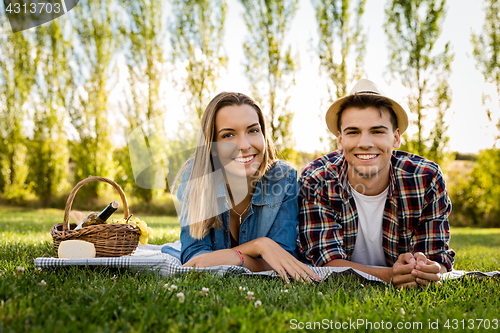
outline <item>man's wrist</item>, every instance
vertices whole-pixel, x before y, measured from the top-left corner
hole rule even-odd
[[[393,269],[392,267],[388,267],[386,271],[387,282],[392,284],[394,275]]]
[[[350,261],[343,259],[333,259],[322,266],[325,267],[350,267],[361,271],[376,277],[388,283],[391,283],[393,276],[393,267],[374,267],[368,266]]]
[[[393,271],[392,267],[386,267],[382,268],[374,268],[372,275],[374,275],[380,279],[388,283],[392,283],[393,277]]]
[[[438,263],[440,266],[440,273],[447,273],[448,271],[447,267],[443,264],[442,263]]]

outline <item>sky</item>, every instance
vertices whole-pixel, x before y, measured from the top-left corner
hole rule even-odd
[[[442,34],[436,46],[437,50],[442,50],[445,43],[450,41],[455,55],[450,82],[452,93],[452,104],[447,116],[449,127],[448,133],[450,137],[449,150],[467,153],[473,153],[493,146],[495,135],[499,132],[494,125],[500,116],[500,112],[497,101],[499,97],[494,92],[494,87],[485,83],[482,75],[475,67],[470,40],[471,31],[480,32],[482,28],[484,17],[481,0],[450,0]],[[299,0],[299,7],[290,27],[286,41],[298,55],[300,62],[299,69],[296,73],[296,85],[291,92],[290,108],[295,114],[292,127],[297,150],[312,152],[325,150],[324,139],[331,134],[327,130],[324,117],[329,105],[325,79],[319,76],[319,61],[316,51],[318,37],[314,11],[310,0]],[[397,80],[387,81],[386,67],[388,62],[387,38],[383,29],[385,0],[368,0],[363,18],[363,25],[368,39],[364,63],[365,77],[377,83],[388,96],[404,104],[405,89]],[[219,82],[217,91],[237,91],[251,95],[248,82],[244,75],[244,57],[242,45],[247,32],[242,18],[243,8],[237,0],[228,0],[228,10],[224,43],[224,48],[229,60],[226,72]],[[168,83],[165,92],[165,105],[169,115],[182,112],[183,99],[179,97],[179,89]],[[482,95],[486,92],[491,93],[492,99],[493,123],[488,120],[482,101]],[[11,33],[5,30],[0,33]]]

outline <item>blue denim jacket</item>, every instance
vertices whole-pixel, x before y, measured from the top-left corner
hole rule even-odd
[[[278,161],[274,167],[265,174],[256,186],[248,211],[241,225],[239,233],[239,243],[242,244],[261,237],[267,237],[275,241],[284,249],[296,257],[296,241],[298,233],[298,195],[297,172],[284,162]],[[225,208],[219,216],[222,222],[222,227],[218,229],[213,228],[203,239],[199,240],[192,238],[189,233],[189,225],[183,220],[185,215],[181,212],[181,248],[180,259],[183,264],[195,257],[202,254],[224,249],[230,248],[229,211],[227,203],[225,185],[221,184],[217,190],[217,198],[218,204]],[[182,177],[182,184],[187,183],[192,168],[188,166]],[[181,200],[183,194],[186,189],[181,185],[176,195]],[[166,253],[172,253],[166,249]]]

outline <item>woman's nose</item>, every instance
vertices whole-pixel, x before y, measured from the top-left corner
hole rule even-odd
[[[239,145],[240,150],[247,150],[251,148],[251,144],[246,135],[241,135],[239,138],[238,143],[238,147]]]

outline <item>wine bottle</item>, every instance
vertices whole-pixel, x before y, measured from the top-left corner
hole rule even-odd
[[[119,205],[120,204],[116,201],[112,201],[101,213],[92,213],[88,215],[82,223],[75,228],[75,230],[78,229],[92,225],[105,224],[108,218],[118,209]]]

